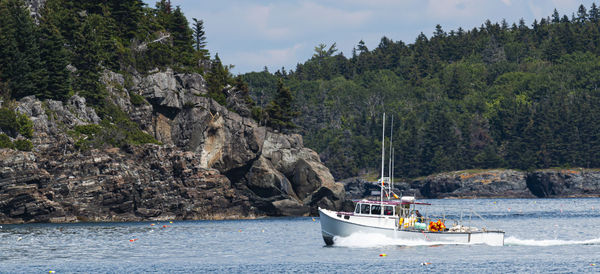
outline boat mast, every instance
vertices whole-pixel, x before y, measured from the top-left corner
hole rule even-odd
[[[388,174],[389,172],[389,179],[387,196],[389,201],[391,198],[392,192],[393,176],[392,178],[393,166],[392,160],[393,154],[392,155],[393,141],[393,114],[391,118],[390,146],[390,150],[389,167]]]
[[[385,163],[384,159],[385,151],[385,111],[383,114],[383,124],[382,129],[383,127],[382,134],[382,161],[381,180],[381,184],[380,199],[382,205],[383,203],[383,192],[385,191],[384,186],[384,167]]]

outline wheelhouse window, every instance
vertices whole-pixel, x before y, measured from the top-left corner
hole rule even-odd
[[[374,215],[380,215],[381,213],[381,206],[379,205],[372,205],[371,208],[371,214]]]
[[[354,214],[355,213],[356,214],[360,214],[360,208],[361,204],[357,204],[355,208]]]
[[[368,204],[361,204],[360,213],[363,214],[370,214],[370,205]]]
[[[384,206],[384,215],[388,215],[389,216],[393,215],[393,207],[391,206]]]

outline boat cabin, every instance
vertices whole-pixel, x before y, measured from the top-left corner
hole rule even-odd
[[[415,197],[411,196],[403,196],[400,200],[378,201],[366,200],[362,200],[356,201],[356,206],[354,211],[354,215],[367,215],[390,216],[397,216],[402,218],[406,218],[413,214],[416,208],[416,205],[429,205],[431,204],[416,202]]]

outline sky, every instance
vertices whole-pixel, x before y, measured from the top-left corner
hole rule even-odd
[[[535,19],[550,16],[555,8],[561,15],[576,13],[578,8],[582,4],[588,9],[594,1],[600,7],[600,1],[584,0],[278,0],[171,0],[172,5],[180,7],[190,22],[195,18],[203,20],[207,39],[207,47],[213,58],[216,52],[224,64],[234,65],[232,72],[236,74],[263,70],[265,66],[272,72],[282,68],[295,69],[297,63],[303,63],[312,57],[315,46],[322,43],[328,45],[336,43],[337,49],[347,56],[351,56],[352,50],[360,40],[364,41],[369,49],[377,47],[381,38],[385,36],[395,41],[402,41],[410,45],[421,32],[430,37],[438,23],[447,32],[461,27],[466,30],[481,26],[487,19],[499,23],[503,18],[510,24],[523,18],[529,27]],[[143,0],[153,8],[157,0]]]

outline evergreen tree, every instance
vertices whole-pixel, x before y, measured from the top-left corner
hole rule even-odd
[[[25,96],[37,94],[42,84],[42,75],[40,55],[38,40],[39,34],[33,21],[23,1],[21,0],[4,0],[0,2],[0,80],[5,80],[8,84],[8,88],[14,98],[21,98]]]
[[[557,10],[558,9],[554,9],[552,16],[552,22],[555,23],[559,23],[560,21],[560,16]]]
[[[293,118],[299,115],[299,112],[294,111],[293,106],[293,99],[291,91],[288,87],[286,87],[281,79],[279,79],[277,85],[277,93],[274,100],[269,103],[266,108],[266,112],[268,116],[267,124],[271,127],[278,130],[282,130],[289,129],[297,127],[292,121]]]
[[[582,5],[580,5],[577,13],[577,20],[580,24],[581,23],[585,22],[588,18],[587,9],[586,11],[585,5],[584,7],[582,3]]]
[[[206,39],[203,20],[198,20],[195,18],[193,18],[194,23],[193,24],[193,28],[194,44],[196,51],[204,51],[206,52],[202,55],[205,56],[209,53],[205,50],[206,44]]]
[[[223,91],[224,87],[230,83],[230,79],[231,77],[227,67],[223,66],[223,65],[217,53],[214,60],[211,63],[211,67],[209,72],[207,76],[207,87],[209,96],[215,100],[222,105],[226,105],[226,97]]]
[[[357,50],[359,51],[359,54],[368,53],[369,51],[365,44],[366,43],[362,40],[360,40],[357,46]]]
[[[438,24],[435,26],[434,37],[445,37],[446,35],[446,34],[443,30],[441,25],[439,24]]]
[[[71,60],[77,71],[77,76],[74,82],[75,91],[80,93],[93,104],[103,104],[106,92],[99,82],[100,74],[104,64],[110,63],[114,54],[114,50],[106,18],[95,14],[87,16],[74,36],[73,60]]]
[[[179,6],[175,10],[172,15],[172,19],[168,28],[173,38],[173,48],[178,61],[185,65],[194,65],[193,54],[194,49],[193,44],[194,42],[193,37],[193,33],[189,26],[188,22],[186,18],[183,14]]]
[[[596,3],[592,3],[592,4],[589,11],[589,20],[593,22],[594,23],[598,23],[598,22],[600,19],[600,11],[596,5]]]
[[[69,53],[64,46],[66,43],[60,34],[59,29],[42,15],[40,25],[40,53],[42,57],[42,63],[44,70],[44,74],[42,88],[38,93],[42,99],[66,100],[70,94],[71,90],[71,80],[67,66],[69,63]],[[41,14],[47,14],[44,10]]]
[[[108,0],[108,8],[109,6],[111,16],[116,22],[117,29],[121,34],[120,36],[124,39],[126,43],[129,43],[131,39],[133,39],[137,33],[139,28],[143,14],[143,9],[144,3],[140,0]]]

